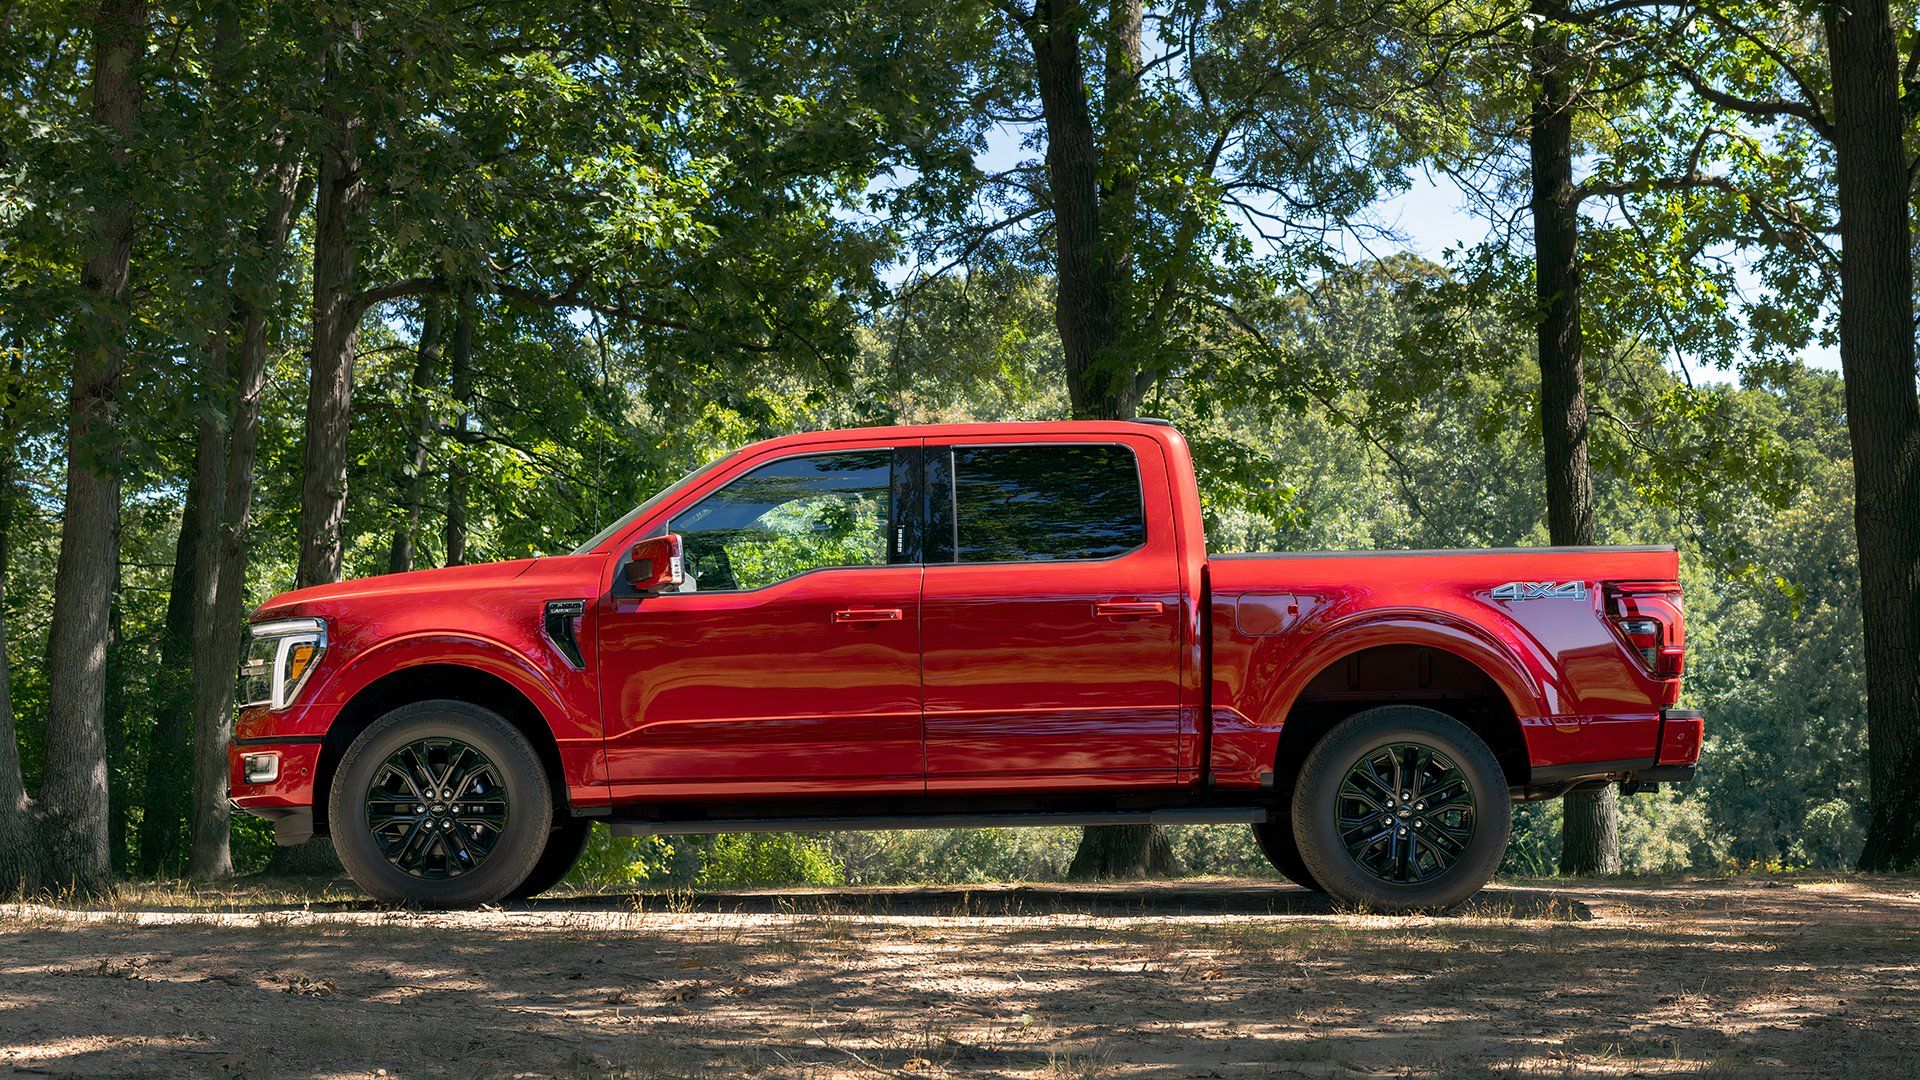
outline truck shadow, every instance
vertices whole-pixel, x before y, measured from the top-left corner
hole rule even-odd
[[[1242,882],[1130,882],[1115,884],[1068,884],[654,891],[541,898],[512,905],[516,909],[541,912],[618,910],[645,913],[778,914],[885,916],[1003,917],[1080,915],[1094,918],[1197,915],[1324,916],[1358,913],[1325,895],[1288,884],[1261,885]],[[1496,886],[1488,889],[1447,915],[1573,921],[1592,919],[1589,905],[1558,891]]]

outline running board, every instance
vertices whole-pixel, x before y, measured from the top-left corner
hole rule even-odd
[[[616,819],[608,823],[615,835],[628,836],[796,832],[871,831],[942,828],[1005,828],[1047,826],[1254,824],[1268,821],[1268,810],[1263,807],[1224,807],[1168,809],[1148,811],[1029,813],[943,814],[899,816],[850,816],[656,821]]]

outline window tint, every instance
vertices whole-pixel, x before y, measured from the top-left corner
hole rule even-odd
[[[667,529],[682,535],[689,591],[729,591],[759,588],[822,567],[884,566],[888,561],[888,513],[894,452],[885,449],[787,458],[767,464],[737,478],[673,519]]]
[[[1140,484],[1134,454],[1123,446],[1051,445],[1045,446],[955,447],[952,452],[956,559],[960,562],[1050,561],[1099,559],[1120,555],[1145,543],[1145,529]]]

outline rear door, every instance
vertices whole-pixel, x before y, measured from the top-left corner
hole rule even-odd
[[[926,447],[926,565],[921,602],[927,787],[930,792],[1165,786],[1174,782],[1183,721],[1180,671],[1181,591],[1168,476],[1159,446],[1150,439],[1115,435],[1099,441],[1034,445],[1011,439]]]

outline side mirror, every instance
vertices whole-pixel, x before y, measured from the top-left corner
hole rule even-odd
[[[684,583],[684,566],[682,552],[682,538],[676,533],[642,539],[635,543],[631,552],[631,558],[624,568],[625,580],[636,591],[645,594],[675,591]]]

